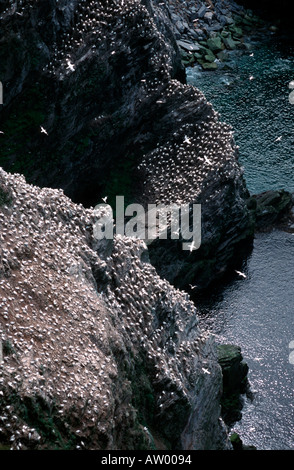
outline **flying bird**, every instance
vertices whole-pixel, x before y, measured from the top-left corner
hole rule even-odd
[[[247,276],[243,273],[237,270],[234,271],[241,277],[246,278]]]
[[[198,285],[193,285],[189,284],[189,285],[192,291],[193,290],[198,287],[196,286]]]
[[[41,130],[41,133],[43,133],[47,135],[48,135],[48,133],[44,127],[40,126]]]

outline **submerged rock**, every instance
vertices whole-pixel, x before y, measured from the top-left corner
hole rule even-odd
[[[269,230],[275,226],[284,222],[292,219],[290,211],[293,206],[293,195],[287,191],[283,190],[269,190],[253,196],[248,200],[248,206],[254,215],[255,219],[256,230]]]

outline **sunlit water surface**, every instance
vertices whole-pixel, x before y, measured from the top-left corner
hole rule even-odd
[[[293,284],[294,262],[294,235],[276,230],[256,236],[253,251],[244,268],[246,279],[238,277],[218,292],[211,292],[210,298],[198,302],[201,324],[215,333],[218,341],[241,345],[243,356],[250,369],[249,378],[253,399],[244,397],[242,419],[233,426],[245,444],[251,444],[262,450],[277,450],[294,449],[294,366],[289,358],[291,350],[289,346],[294,337],[294,293]],[[273,188],[283,188],[294,193],[293,167],[294,163],[294,106],[289,103],[289,82],[294,79],[294,52],[275,39],[255,43],[251,52],[233,53],[230,67],[213,72],[203,72],[196,68],[187,69],[187,82],[197,86],[220,114],[220,118],[233,126],[235,134],[235,139],[240,148],[240,163],[244,167],[247,184],[251,193],[257,193]]]

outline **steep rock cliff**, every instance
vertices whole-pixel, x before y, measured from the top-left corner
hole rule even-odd
[[[1,345],[0,384],[0,443],[14,449],[75,449],[230,449],[226,429],[220,417],[220,400],[222,389],[222,375],[213,338],[199,329],[196,309],[186,293],[176,289],[160,278],[148,260],[148,252],[144,241],[118,237],[106,244],[93,238],[93,226],[97,219],[97,213],[74,203],[59,190],[28,185],[22,175],[10,175],[0,170],[0,340]]]
[[[87,206],[96,204],[106,194],[112,204],[116,195],[125,195],[126,203],[139,201],[146,205],[150,203],[202,203],[202,248],[190,254],[181,250],[181,243],[154,243],[149,247],[151,260],[160,274],[175,285],[186,288],[192,282],[203,288],[224,273],[243,253],[252,240],[253,224],[245,203],[249,195],[238,162],[238,155],[230,129],[219,120],[211,105],[198,90],[185,84],[185,78],[168,10],[158,1],[111,1],[99,2],[86,0],[79,2],[64,0],[57,2],[22,0],[16,3],[0,3],[2,29],[0,67],[0,77],[4,86],[4,106],[0,116],[1,140],[0,164],[5,170],[24,174],[30,183],[64,189],[65,193],[75,202],[81,202]]]

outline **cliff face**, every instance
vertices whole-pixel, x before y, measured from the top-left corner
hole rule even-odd
[[[150,104],[154,104],[161,89],[165,88],[171,76],[184,76],[177,50],[173,46],[175,42],[171,34],[163,35],[157,28],[152,17],[140,1],[122,3],[111,1],[102,2],[79,1],[19,2],[17,8],[11,6],[2,13],[1,63],[0,74],[4,87],[4,108],[1,117],[1,128],[6,133],[2,140],[1,163],[6,169],[24,173],[32,182],[47,186],[62,187],[74,201],[90,204],[97,203],[105,188],[109,190],[109,173],[123,160],[130,159],[133,164],[142,153],[144,145],[155,146],[159,134],[148,126],[154,119],[154,108],[149,110]],[[49,135],[40,132],[41,125],[46,129]],[[158,19],[161,29],[165,32],[164,24]],[[152,14],[151,3],[147,2]]]
[[[168,9],[157,1],[107,1],[102,3],[91,1],[31,2],[23,1],[2,10],[1,18],[3,35],[1,39],[0,76],[4,86],[4,106],[0,118],[1,136],[1,152],[0,163],[5,170],[19,172],[25,175],[30,183],[64,189],[65,193],[75,202],[81,202],[87,206],[96,204],[102,196],[108,195],[110,204],[114,202],[114,195],[124,195],[126,202],[161,203],[201,203],[203,216],[202,226],[203,238],[201,250],[189,257],[173,243],[169,246],[155,243],[150,247],[151,259],[161,275],[178,286],[185,287],[196,281],[199,286],[205,286],[224,272],[252,238],[252,223],[245,204],[248,194],[238,163],[238,156],[230,129],[220,122],[211,105],[197,89],[184,84],[185,76],[173,31],[172,18]]]
[[[230,449],[220,413],[222,375],[212,339],[198,328],[196,311],[187,294],[170,285],[186,287],[190,281],[205,286],[225,271],[236,258],[239,248],[252,239],[252,221],[246,206],[248,194],[239,165],[231,130],[219,120],[211,105],[198,90],[186,84],[169,12],[157,1],[44,1],[0,2],[2,34],[0,41],[0,78],[4,86],[4,105],[1,110],[0,193],[0,293],[2,354],[0,392],[2,423],[0,441],[16,448],[47,448],[128,449],[151,448]],[[96,215],[91,207],[107,194],[111,203],[116,195],[124,195],[127,202],[172,204],[202,203],[202,249],[190,254],[181,250],[181,241],[156,241],[147,248],[144,242],[117,236],[107,243],[94,241],[92,231]]]
[[[213,449],[228,449],[227,435],[220,417],[220,398],[222,386],[222,376],[212,337],[199,330],[195,307],[186,294],[174,288],[160,278],[149,262],[146,245],[142,241],[119,237],[105,245],[93,238],[92,229],[97,217],[92,210],[73,203],[60,191],[28,185],[21,175],[10,175],[0,171],[0,276],[1,316],[0,321],[2,349],[0,387],[1,420],[0,442],[13,448],[149,449],[154,448]]]

